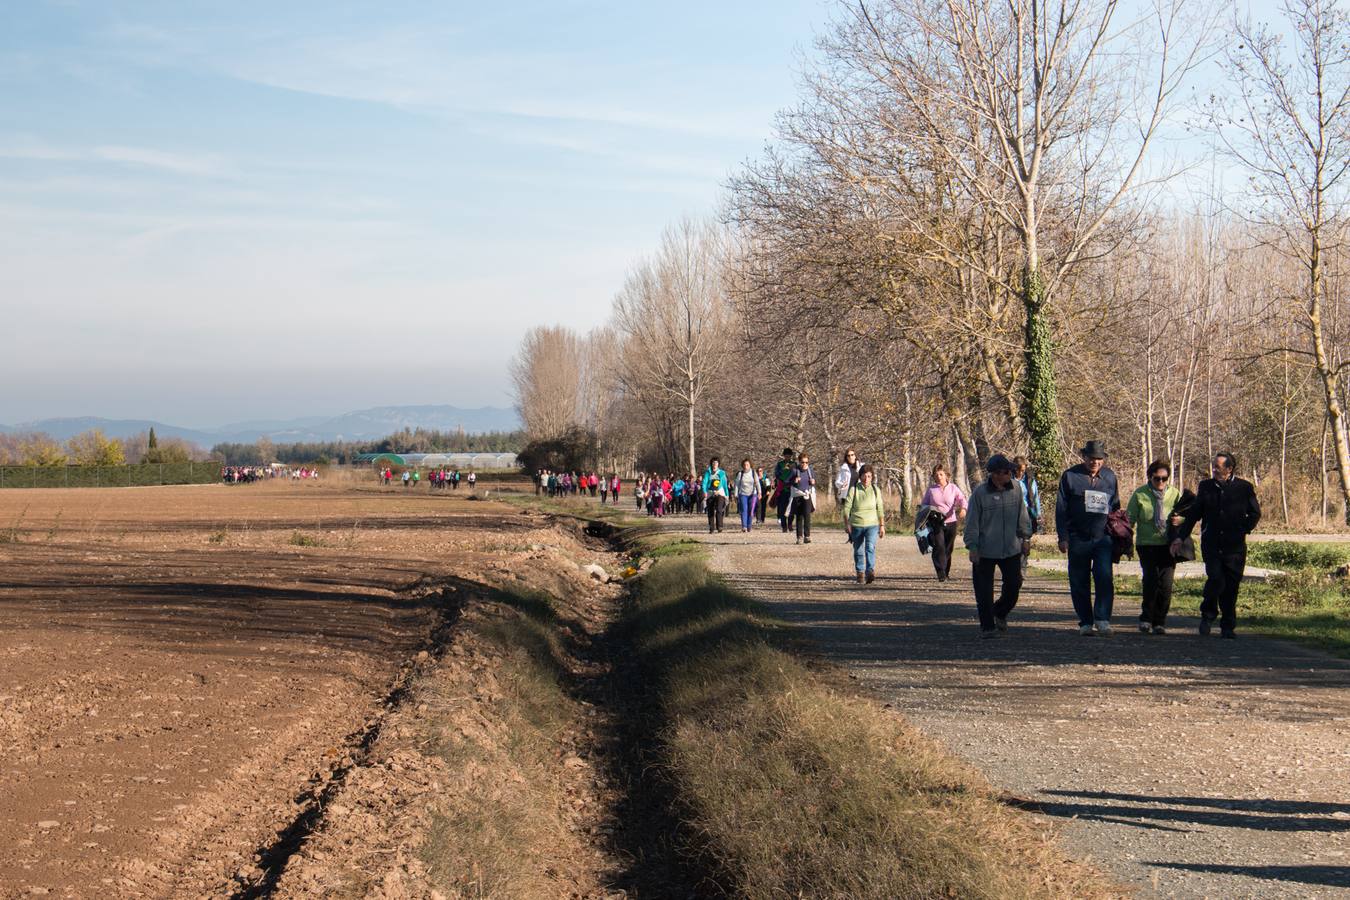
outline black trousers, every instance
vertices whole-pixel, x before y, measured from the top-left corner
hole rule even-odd
[[[789,491],[785,487],[780,493],[777,500],[777,513],[781,528],[785,532],[789,530],[792,526],[791,509],[792,511],[792,503]]]
[[[931,531],[932,558],[936,573],[943,578],[949,577],[957,529],[957,523],[943,523],[942,528]]]
[[[980,558],[972,567],[972,578],[981,630],[989,631],[995,628],[994,617],[1005,618],[1017,604],[1023,580],[1021,564],[1022,553],[1013,556],[999,559]],[[1002,584],[998,601],[994,602],[993,593],[996,566],[1002,576]]]
[[[1171,604],[1176,563],[1168,545],[1137,545],[1136,550],[1142,569],[1142,602],[1140,620],[1154,626],[1164,626]]]
[[[811,517],[812,513],[811,502],[808,497],[797,497],[792,500],[791,507],[791,515],[795,520],[796,537],[809,539],[811,535]]]
[[[709,532],[722,531],[727,503],[727,498],[721,495],[709,494],[706,501]]]
[[[1214,547],[1202,547],[1206,574],[1201,611],[1202,616],[1211,620],[1219,618],[1221,630],[1233,630],[1236,625],[1236,602],[1245,566],[1246,550],[1245,543],[1241,548],[1227,550]]]

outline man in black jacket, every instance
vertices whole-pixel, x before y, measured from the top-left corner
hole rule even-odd
[[[1196,500],[1180,518],[1174,516],[1173,523],[1180,526],[1180,538],[1171,544],[1174,556],[1179,552],[1181,540],[1189,537],[1197,521],[1202,524],[1201,547],[1206,573],[1199,634],[1209,635],[1214,618],[1219,618],[1222,638],[1236,638],[1236,600],[1245,568],[1246,536],[1254,530],[1261,517],[1261,510],[1251,482],[1235,477],[1236,459],[1231,453],[1221,452],[1214,457],[1212,478],[1201,481]]]

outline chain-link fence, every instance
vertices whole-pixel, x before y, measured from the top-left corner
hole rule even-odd
[[[0,488],[117,487],[213,483],[219,479],[221,470],[220,462],[186,462],[182,463],[152,463],[116,466],[0,466]]]

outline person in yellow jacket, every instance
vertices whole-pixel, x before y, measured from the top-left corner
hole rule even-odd
[[[843,522],[853,548],[857,583],[873,583],[875,576],[876,542],[885,535],[884,500],[882,493],[875,482],[875,475],[871,465],[862,465],[857,480],[844,496],[842,512]]]

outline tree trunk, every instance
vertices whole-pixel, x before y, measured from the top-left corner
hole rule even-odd
[[[1311,297],[1308,315],[1316,370],[1323,387],[1323,394],[1328,430],[1330,434],[1339,479],[1344,522],[1350,525],[1350,448],[1347,444],[1346,426],[1336,383],[1337,373],[1329,358],[1326,348],[1321,306],[1322,280],[1320,246],[1315,234],[1309,268]]]
[[[1058,418],[1053,339],[1045,312],[1044,286],[1033,249],[1027,260],[1023,273],[1022,298],[1025,311],[1025,349],[1026,373],[1023,385],[1024,412],[1023,416],[1029,437],[1032,460],[1042,491],[1052,486],[1045,479],[1054,477],[1062,469],[1064,461],[1063,447]]]

